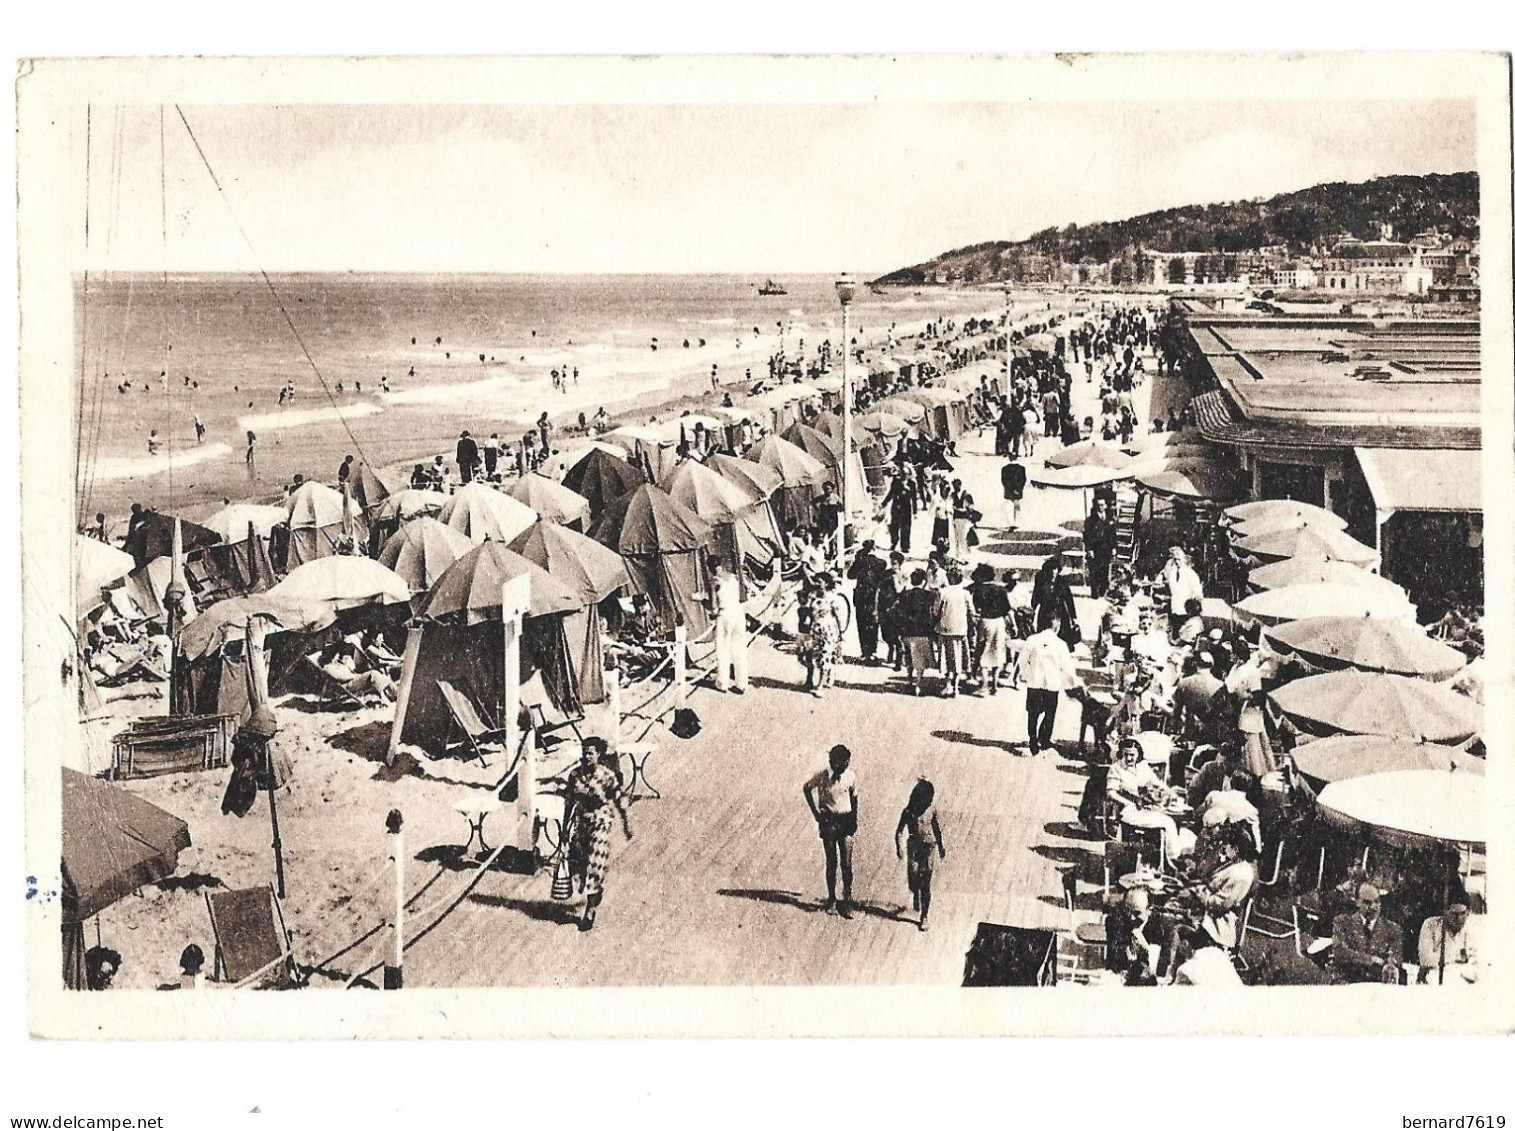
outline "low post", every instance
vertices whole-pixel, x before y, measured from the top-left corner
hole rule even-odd
[[[516,738],[520,731],[518,721],[521,710],[520,681],[520,647],[524,617],[530,609],[531,588],[529,575],[522,575],[505,582],[502,588],[503,664],[503,718],[499,723],[508,735],[507,742],[521,740]],[[517,811],[521,818],[519,827],[525,829],[525,846],[530,847],[535,813],[536,759],[536,737],[528,734],[524,736],[525,746],[517,771]]]
[[[605,668],[605,674],[610,716],[610,724],[609,743],[611,751],[618,754],[620,750],[621,718],[621,687],[619,667],[613,663]]]
[[[383,978],[383,990],[400,990],[403,986],[404,921],[405,903],[403,819],[399,809],[390,810],[386,819],[388,858],[393,867],[394,891],[395,904],[392,925],[391,951],[385,964]]]
[[[675,701],[681,706],[687,702],[688,693],[687,682],[687,627],[681,620],[674,629],[674,665]]]

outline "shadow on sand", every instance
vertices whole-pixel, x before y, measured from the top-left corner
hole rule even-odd
[[[802,896],[796,892],[771,889],[718,889],[717,895],[791,907],[804,912],[815,913],[823,911],[823,900]],[[871,903],[864,901],[854,901],[849,907],[854,913],[897,922],[914,922],[901,907]]]
[[[580,914],[572,903],[524,899],[477,892],[468,895],[469,901],[486,906],[516,911],[530,919],[561,925],[578,925]]]

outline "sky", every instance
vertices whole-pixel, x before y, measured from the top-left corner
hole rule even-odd
[[[1121,219],[1153,209],[1271,195],[1323,182],[1475,168],[1472,104],[1454,101],[1086,103],[377,106],[188,106],[159,113],[158,106],[93,107],[89,130],[90,270],[289,270],[551,272],[884,272],[972,242],[1020,238],[1047,226]],[[77,211],[84,211],[83,114],[74,130]],[[222,185],[213,185],[189,131]]]

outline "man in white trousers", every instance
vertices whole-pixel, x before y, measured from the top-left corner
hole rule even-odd
[[[738,694],[744,694],[748,686],[747,630],[745,610],[742,603],[740,581],[729,562],[721,561],[716,566],[712,597],[715,626],[716,665],[715,678],[717,690],[724,692],[733,690]]]

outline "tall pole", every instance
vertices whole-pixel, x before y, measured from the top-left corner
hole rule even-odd
[[[850,307],[857,285],[845,272],[835,283],[842,310],[842,448],[840,477],[841,515],[836,539],[838,576],[845,573],[847,524],[851,508],[849,482],[849,470],[852,440],[852,415],[853,397],[851,380]]]
[[[389,862],[392,866],[394,905],[390,953],[383,970],[383,990],[398,990],[403,988],[403,971],[405,899],[403,819],[400,811],[394,808],[386,817],[387,843]]]

